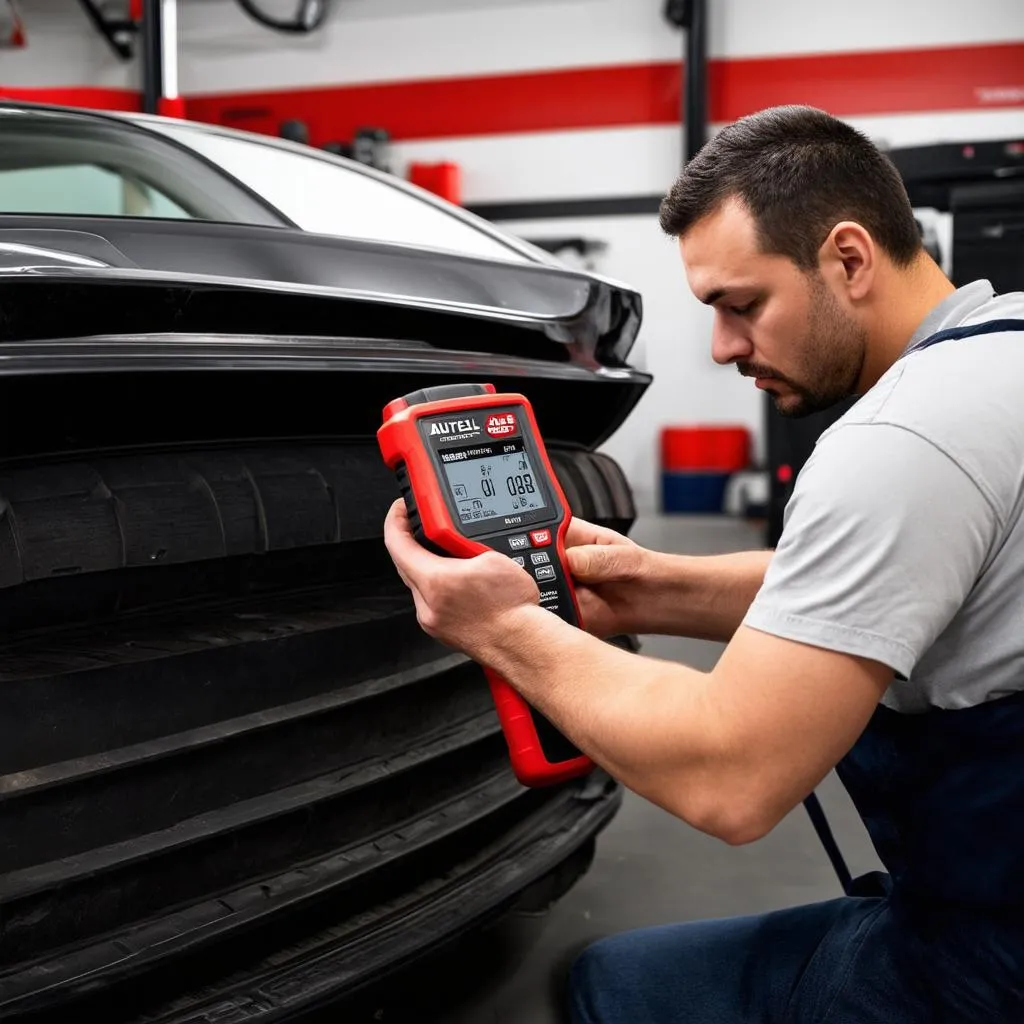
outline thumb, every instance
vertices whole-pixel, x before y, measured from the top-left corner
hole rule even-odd
[[[597,583],[625,579],[631,575],[631,568],[628,564],[628,555],[632,554],[631,549],[624,545],[581,545],[567,549],[566,553],[570,570],[574,578],[583,583]]]

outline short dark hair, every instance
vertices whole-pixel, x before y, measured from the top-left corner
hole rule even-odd
[[[685,167],[660,206],[660,225],[668,235],[681,236],[699,220],[715,211],[727,198],[736,197],[749,209],[756,223],[762,251],[788,256],[804,271],[818,267],[818,252],[834,225],[844,219],[859,222],[898,266],[906,266],[921,252],[922,240],[903,181],[892,162],[861,132],[821,110],[804,106],[785,106],[766,109],[725,126]]]

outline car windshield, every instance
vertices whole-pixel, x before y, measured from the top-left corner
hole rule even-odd
[[[446,210],[442,204],[325,155],[311,154],[241,135],[164,121],[146,124],[190,147],[217,164],[268,201],[301,228],[313,232],[412,245],[507,261],[532,262],[522,249]]]
[[[129,126],[88,116],[0,107],[0,213],[195,219],[281,226],[285,222],[271,208],[188,151]]]

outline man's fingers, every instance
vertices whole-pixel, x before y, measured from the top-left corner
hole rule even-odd
[[[565,542],[567,547],[586,545],[600,545],[629,544],[628,539],[621,534],[606,527],[598,526],[574,517],[570,522],[566,533]]]
[[[573,517],[570,522],[565,535],[565,545],[571,546],[594,543],[596,528],[590,523],[577,517]]]
[[[566,554],[572,576],[578,581],[586,583],[597,583],[628,579],[632,576],[635,570],[635,550],[632,546],[615,544],[586,544],[566,549]]]
[[[586,581],[589,577],[591,563],[589,546],[579,546],[571,547],[567,544],[565,552],[566,559],[570,573],[574,579],[581,582]]]
[[[428,551],[417,542],[410,528],[403,500],[398,498],[392,505],[386,517],[384,525],[384,539],[386,547],[396,566],[404,582],[414,590],[417,586],[417,580],[432,567],[433,563],[440,557]]]
[[[587,545],[623,543],[626,539],[620,534],[605,527],[598,526],[584,520],[574,517],[570,522],[566,532],[565,543],[567,547]]]
[[[591,582],[606,578],[607,560],[604,556],[610,546],[587,544],[566,549],[566,554],[572,576],[580,582]]]

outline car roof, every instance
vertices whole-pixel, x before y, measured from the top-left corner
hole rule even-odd
[[[544,250],[524,240],[495,228],[490,222],[403,179],[359,162],[312,146],[273,136],[203,122],[138,113],[122,113],[119,117],[142,126],[154,125],[161,123],[185,127],[205,134],[239,139],[332,164],[373,179],[388,187],[401,191],[431,205],[460,220],[533,261],[556,266],[564,265]]]
[[[169,137],[159,129],[161,125],[180,127],[210,135],[232,138],[322,161],[340,167],[349,172],[371,178],[383,185],[405,193],[463,222],[532,262],[564,268],[564,264],[543,249],[497,228],[488,221],[470,212],[396,176],[361,163],[311,146],[272,136],[208,123],[129,111],[100,111],[87,108],[71,107],[4,98],[0,91],[0,112],[18,110],[45,115],[68,116],[106,123],[115,122],[158,134],[163,138]]]

